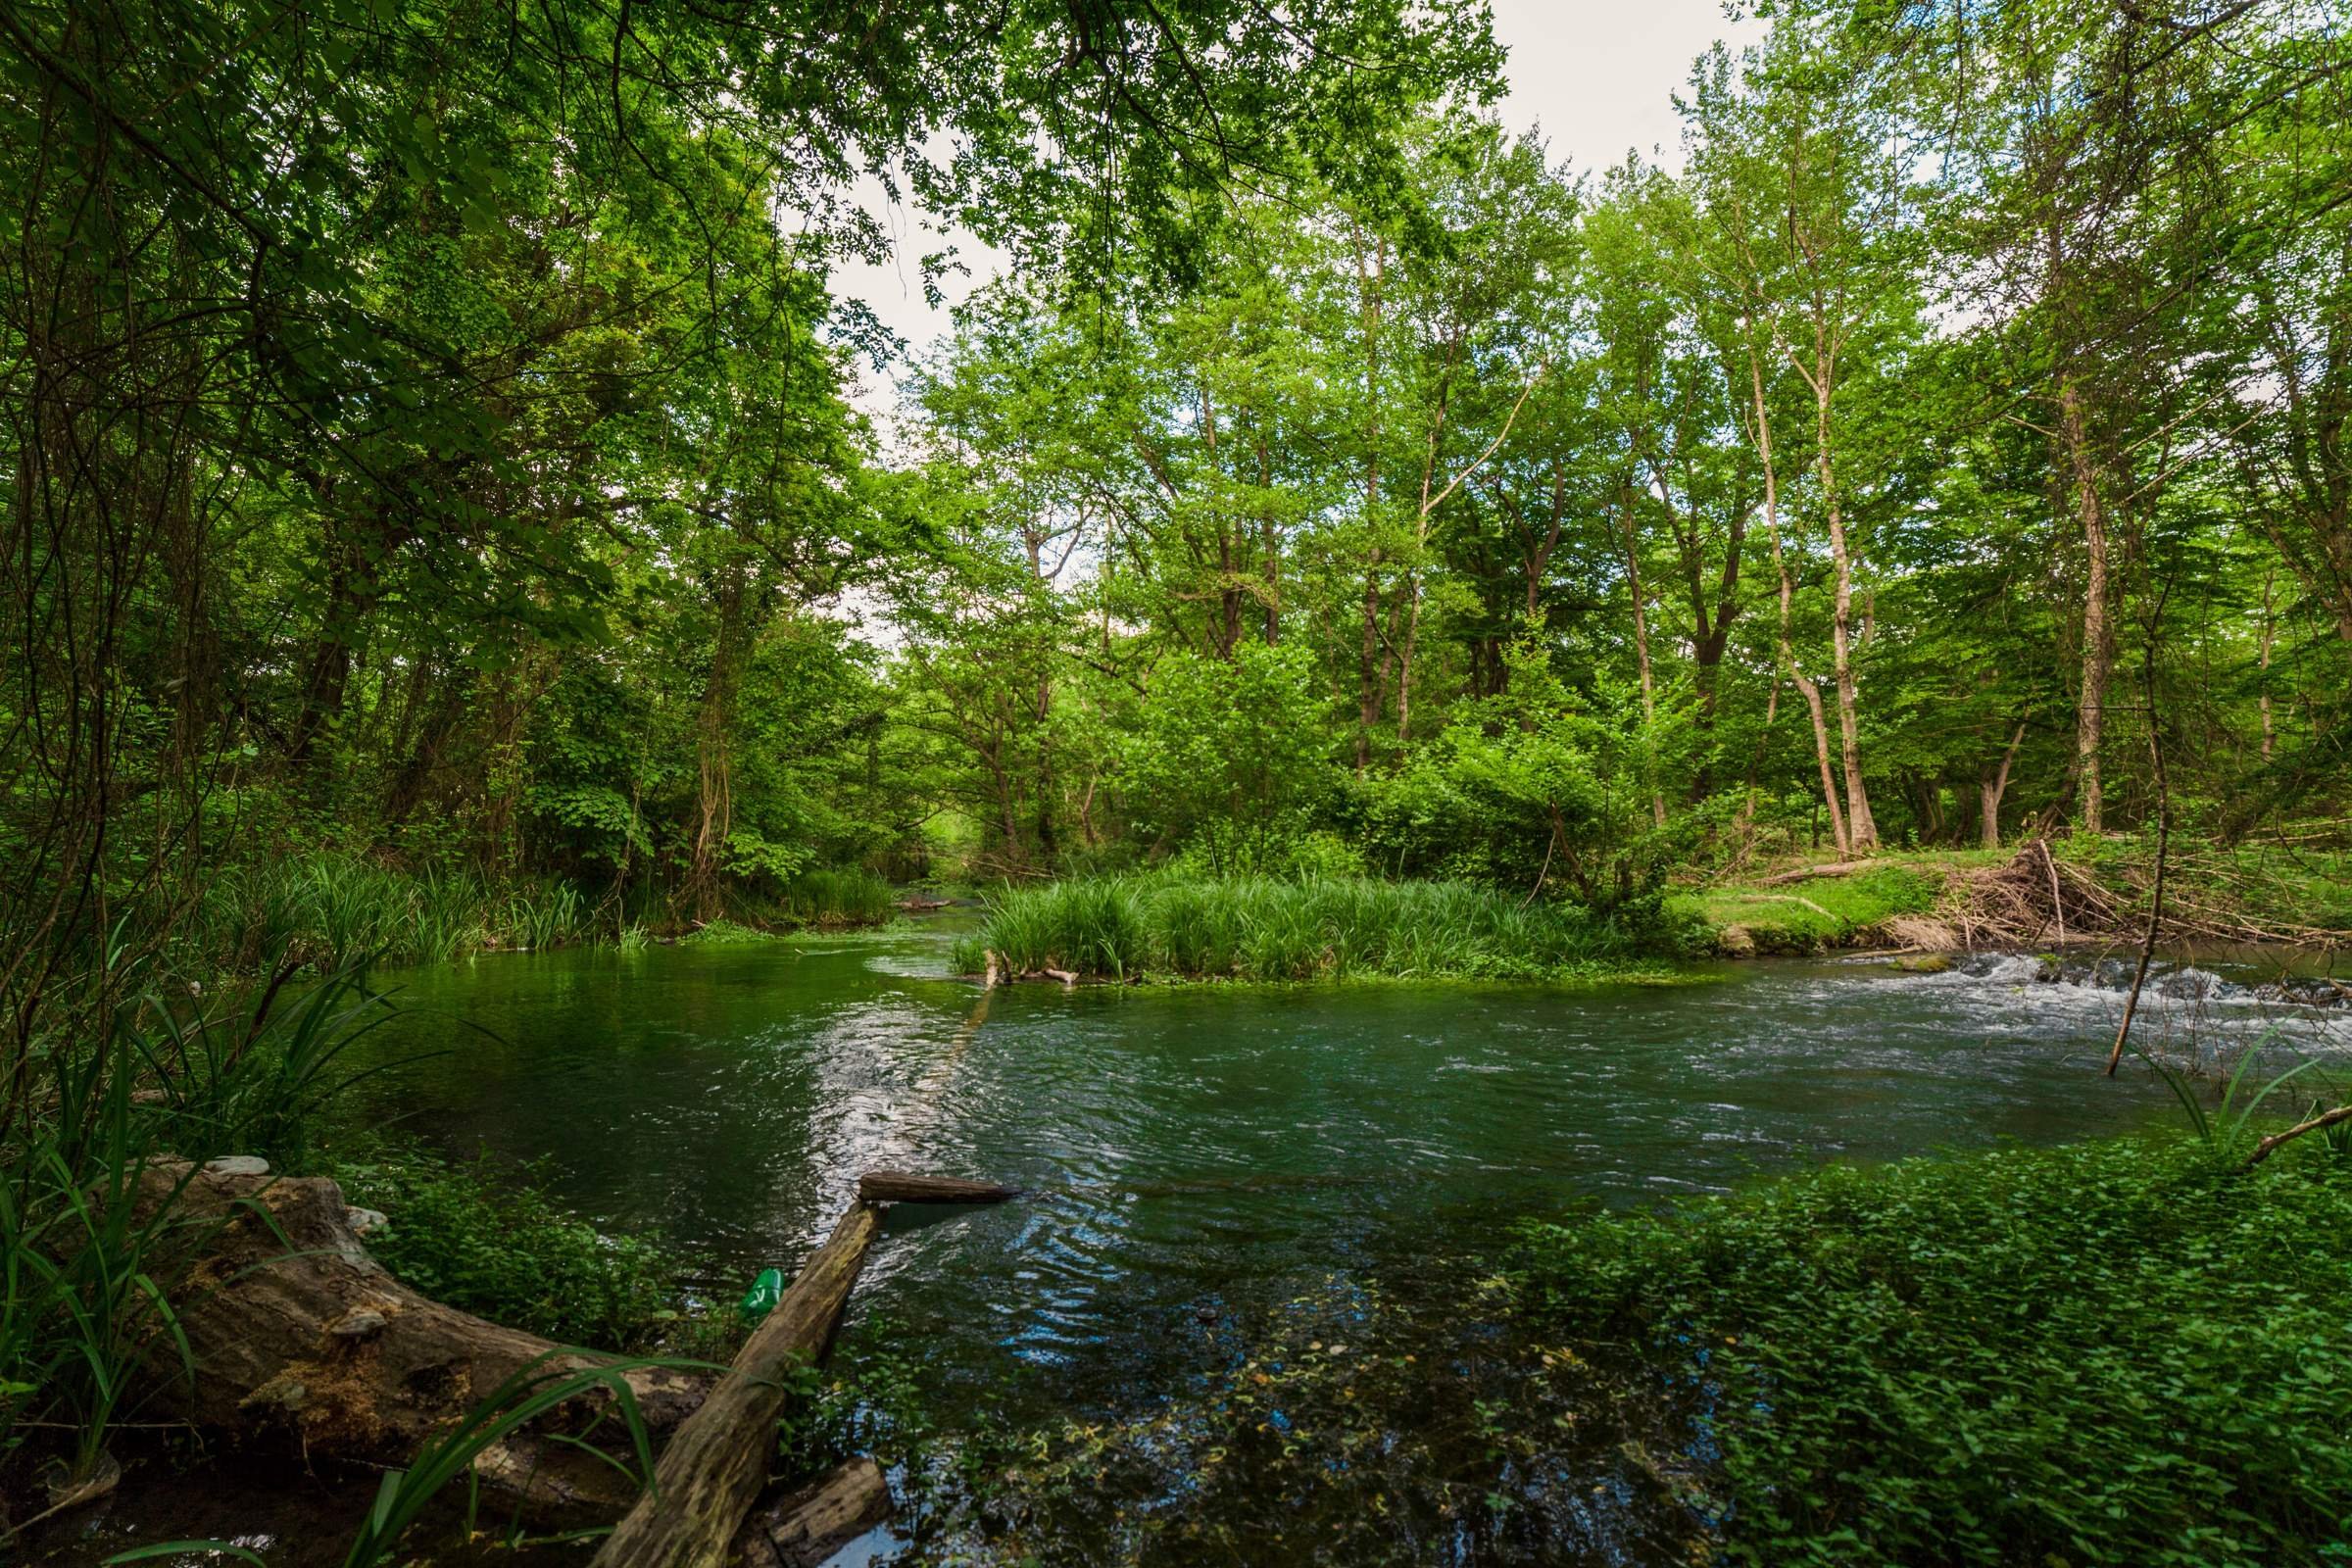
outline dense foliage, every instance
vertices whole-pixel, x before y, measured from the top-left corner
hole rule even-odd
[[[357,988],[370,958],[880,916],[895,880],[1096,875],[1001,902],[989,939],[1018,966],[1276,977],[1350,972],[1529,976],[1677,938],[1666,877],[1788,848],[1978,844],[2069,827],[2088,848],[2154,823],[2197,846],[2343,844],[2352,671],[2352,88],[2341,0],[1775,4],[1758,45],[1694,64],[1679,161],[1574,171],[1493,116],[1502,64],[1481,0],[1034,0],[881,9],[791,0],[485,8],[431,0],[14,0],[0,7],[0,1428],[65,1433],[85,1481],[159,1333],[149,1233],[104,1202],[153,1154],[255,1148],[295,1161],[372,1004]],[[1852,1475],[1993,1542],[2080,1559],[2102,1517],[2226,1555],[2327,1533],[2230,1402],[2306,1440],[2305,1473],[2340,1488],[2313,1363],[2286,1353],[2341,1280],[2293,1244],[2338,1190],[2305,1160],[2225,1187],[2150,1153],[2143,1199],[2090,1155],[2083,1201],[2031,1161],[1883,1189],[1981,1246],[1949,1277],[2097,1463],[2059,1476],[1977,1418],[2015,1386],[1995,1364],[1890,1314],[1925,1381],[1880,1387],[1887,1453],[1964,1473],[1857,1469],[1852,1363],[1804,1363],[1834,1397],[1731,1434],[1736,1481],[1771,1461],[1823,1477],[1818,1494],[1749,1487],[1734,1530],[1845,1551]],[[832,287],[836,265],[891,250],[862,180],[1008,258],[906,377],[886,429],[867,386],[902,346]],[[541,1299],[496,1255],[410,1232],[407,1265],[483,1302],[614,1327],[643,1299]],[[2129,1398],[2097,1418],[2041,1323],[1985,1316],[2063,1266],[2088,1305],[2045,1314]],[[1619,1226],[1628,1280],[1709,1303],[1677,1260],[1771,1205],[1726,1206],[1683,1241]],[[586,1234],[420,1176],[402,1200],[490,1237],[537,1227],[586,1270]],[[1865,1350],[1899,1233],[1889,1216],[1817,1295]],[[1799,1239],[1761,1222],[1713,1301],[1769,1325]],[[2096,1331],[2106,1321],[2219,1348],[2164,1384]],[[2016,1279],[1968,1186],[2041,1204]],[[2046,1496],[1971,1491],[1969,1437]],[[2112,1237],[2224,1258],[2159,1280]],[[1828,899],[1899,902],[1909,889],[1858,879]],[[946,238],[916,265],[927,288],[960,265]]]
[[[1665,1377],[1684,1408],[1695,1458],[1689,1499],[1714,1521],[1732,1559],[1756,1563],[2273,1564],[2343,1561],[2352,1455],[2343,1431],[2352,1278],[2340,1242],[2352,1220],[2352,1147],[2313,1144],[2248,1171],[2236,1147],[2129,1139],[2063,1149],[1829,1170],[1656,1214],[1534,1228],[1514,1277],[1522,1308],[1557,1333],[1642,1355]]]

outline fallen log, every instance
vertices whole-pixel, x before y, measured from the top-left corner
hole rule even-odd
[[[1867,860],[1848,860],[1802,867],[1762,878],[1757,885],[1767,887],[1778,886],[1814,879],[1843,877],[1871,868],[1874,862]]]
[[[436,1302],[397,1280],[372,1257],[353,1230],[350,1207],[333,1180],[187,1167],[174,1161],[149,1166],[134,1189],[134,1209],[149,1216],[168,1203],[179,1259],[171,1303],[196,1371],[191,1378],[169,1335],[159,1336],[149,1354],[159,1404],[193,1423],[284,1446],[311,1458],[398,1466],[505,1382],[525,1370],[563,1377],[603,1360]],[[539,1462],[518,1439],[513,1449],[486,1454],[477,1472],[485,1481],[529,1502],[616,1507],[627,1501],[626,1484],[612,1468],[568,1444]],[[649,1427],[658,1433],[674,1428],[701,1402],[710,1378],[665,1368],[633,1368],[623,1374]],[[610,1394],[600,1389],[557,1410],[544,1429],[574,1434],[600,1426],[617,1436]]]
[[[848,1461],[822,1477],[757,1508],[736,1535],[733,1559],[737,1568],[816,1568],[846,1544],[890,1519],[893,1501],[882,1470],[871,1457],[860,1456]]]
[[[654,1484],[614,1530],[592,1561],[591,1568],[706,1568],[721,1561],[766,1482],[777,1418],[799,1371],[820,1358],[837,1328],[841,1312],[878,1228],[878,1208],[862,1200],[850,1208],[753,1335],[699,1409],[680,1424],[657,1463]]]
[[[891,1170],[874,1170],[859,1176],[857,1196],[865,1202],[995,1203],[1021,1197],[1018,1188],[962,1179],[929,1176]]]

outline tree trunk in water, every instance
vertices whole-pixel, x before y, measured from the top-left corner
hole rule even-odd
[[[2076,496],[2077,513],[2087,552],[2082,629],[2082,662],[2075,764],[2078,798],[2078,826],[2090,836],[2102,833],[2102,786],[2099,756],[2103,733],[2103,710],[2112,661],[2112,633],[2108,616],[2109,580],[2108,541],[2087,426],[2078,391],[2070,378],[2060,384],[2061,431],[2067,450]]]
[[[657,1464],[656,1484],[613,1531],[592,1561],[591,1568],[706,1568],[719,1561],[753,1508],[765,1482],[778,1414],[794,1386],[795,1374],[817,1360],[832,1338],[844,1304],[879,1227],[879,1209],[860,1200],[846,1212],[826,1242],[807,1260],[791,1288],[765,1317],[704,1403],[681,1424]]]

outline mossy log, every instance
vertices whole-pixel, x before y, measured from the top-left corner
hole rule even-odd
[[[527,1368],[560,1377],[599,1363],[599,1358],[438,1303],[400,1282],[372,1257],[352,1228],[350,1207],[334,1180],[204,1169],[173,1162],[151,1166],[140,1178],[134,1201],[145,1214],[168,1202],[183,1250],[171,1304],[196,1370],[191,1378],[172,1335],[157,1334],[149,1358],[160,1404],[196,1424],[284,1446],[312,1459],[401,1466],[494,1390]],[[629,1501],[625,1482],[609,1466],[565,1444],[535,1445],[526,1437],[488,1451],[476,1465],[484,1482],[528,1501],[610,1511]],[[636,1368],[623,1373],[646,1422],[658,1433],[673,1429],[701,1404],[711,1379],[671,1369]],[[611,1431],[617,1441],[610,1395],[599,1390],[567,1403],[541,1424],[549,1432]]]

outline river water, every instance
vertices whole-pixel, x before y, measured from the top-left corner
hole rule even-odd
[[[1033,1195],[1007,1207],[898,1214],[860,1288],[859,1310],[884,1312],[949,1372],[992,1376],[1009,1361],[1064,1373],[1057,1399],[1146,1382],[1188,1323],[1329,1275],[1437,1249],[1478,1252],[1507,1219],[1708,1190],[1809,1162],[2073,1139],[2178,1113],[2164,1085],[2136,1064],[2113,1082],[2098,1074],[2122,1004],[2113,972],[2045,984],[2032,959],[1980,960],[1943,974],[1908,975],[1872,960],[1730,964],[1671,986],[1005,987],[989,994],[948,971],[949,931],[921,926],[877,937],[486,957],[399,977],[385,1053],[442,1053],[378,1084],[377,1115],[451,1152],[538,1159],[556,1196],[602,1225],[662,1237],[704,1261],[712,1295],[733,1294],[762,1265],[790,1265],[839,1215],[861,1170],[884,1167],[1001,1180]],[[2138,1038],[2212,1054],[2282,1028],[2304,1041],[2306,1014],[2257,1005],[2206,971],[2167,967],[2143,1009]]]
[[[1453,1291],[1507,1245],[1509,1222],[1713,1190],[1810,1163],[2069,1140],[2179,1116],[2170,1089],[2136,1061],[2111,1082],[2100,1071],[2122,1004],[2122,966],[2076,964],[2054,982],[2034,958],[1974,959],[1942,974],[1910,974],[1870,958],[1758,962],[1692,971],[1678,985],[1577,986],[1373,983],[1339,986],[1008,987],[987,992],[949,971],[952,925],[936,920],[870,935],[726,946],[497,956],[385,978],[401,1014],[369,1048],[400,1066],[365,1086],[364,1118],[459,1154],[532,1161],[555,1198],[605,1227],[658,1237],[694,1257],[707,1296],[729,1301],[761,1266],[791,1268],[850,1200],[858,1172],[885,1167],[1010,1182],[1029,1196],[1002,1207],[894,1210],[854,1300],[847,1349],[882,1336],[919,1363],[924,1397],[942,1420],[1133,1422],[1270,1352],[1267,1324],[1308,1302],[1336,1342],[1370,1290],[1417,1278]],[[2225,1058],[2259,1041],[2279,1059],[2330,1044],[2326,1015],[2264,1004],[2240,975],[2167,963],[2146,1000],[2135,1037],[2178,1057]],[[1521,1560],[1642,1560],[1583,1508]],[[1485,1560],[1438,1543],[1436,1560]],[[877,1535],[850,1559],[895,1547]]]

